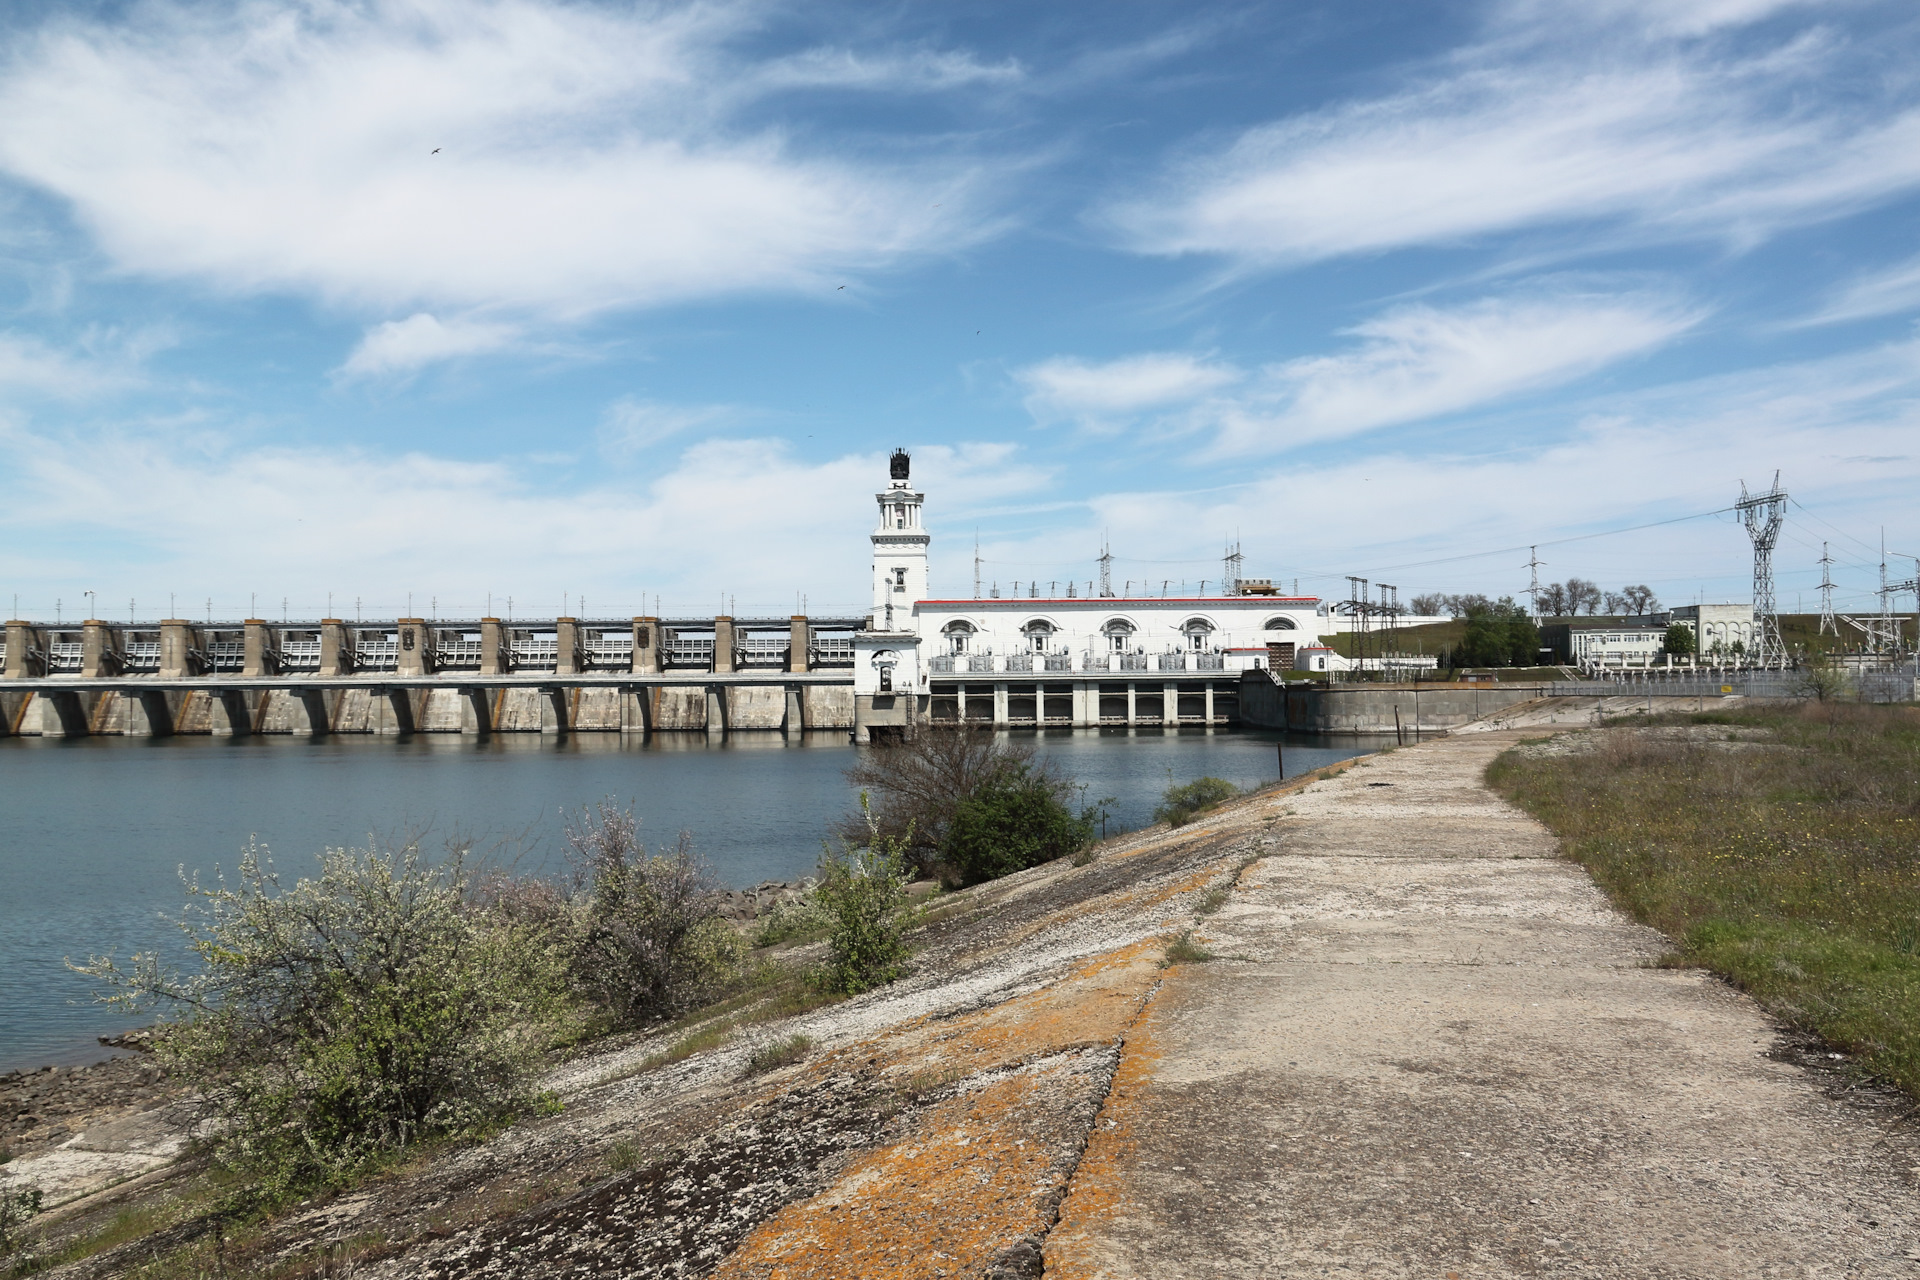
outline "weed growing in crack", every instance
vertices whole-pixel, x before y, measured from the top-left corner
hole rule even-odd
[[[1191,930],[1186,930],[1167,945],[1161,967],[1166,968],[1185,963],[1202,963],[1216,959],[1214,953],[1208,951],[1193,940]]]
[[[752,1076],[766,1073],[802,1060],[813,1047],[813,1039],[803,1034],[794,1034],[783,1039],[772,1042],[757,1049],[750,1055],[744,1072],[744,1076]]]

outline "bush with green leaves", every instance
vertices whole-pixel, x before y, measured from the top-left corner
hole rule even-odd
[[[1678,658],[1694,657],[1697,648],[1694,630],[1683,623],[1676,622],[1669,625],[1665,634],[1663,645],[1665,653]]]
[[[133,1010],[162,1009],[155,1049],[167,1071],[193,1088],[213,1114],[204,1130],[217,1157],[264,1195],[343,1180],[386,1154],[428,1139],[482,1130],[532,1104],[534,1071],[559,1005],[560,967],[535,930],[479,908],[461,856],[433,863],[410,844],[394,850],[327,849],[316,877],[284,886],[264,850],[250,845],[233,880],[209,889],[187,879],[190,901],[179,922],[200,971],[182,977],[151,954],[135,955],[125,971],[100,957],[81,970],[109,983],[112,1001]]]
[[[844,838],[825,844],[815,896],[832,919],[827,959],[819,975],[820,986],[831,992],[851,995],[894,980],[902,971],[909,954],[904,938],[907,885],[904,860],[912,838],[911,823],[901,836],[884,833],[864,791],[859,802],[868,827],[866,842],[857,846]]]
[[[1507,596],[1496,602],[1474,604],[1468,611],[1462,640],[1451,654],[1450,665],[1457,667],[1505,667],[1528,666],[1538,661],[1541,642],[1538,629],[1521,606]]]
[[[26,1222],[41,1212],[44,1192],[38,1187],[25,1187],[16,1190],[0,1191],[0,1259],[9,1256],[17,1250],[22,1242],[22,1230]]]
[[[970,885],[997,878],[1072,854],[1093,843],[1095,826],[1090,814],[1075,816],[1063,801],[1064,784],[1023,764],[1010,764],[954,808],[941,849],[942,859],[961,885]]]
[[[674,1013],[713,996],[740,976],[744,947],[736,931],[718,917],[719,899],[711,876],[695,855],[689,833],[682,832],[675,846],[650,855],[641,843],[636,815],[608,801],[568,822],[567,837],[574,858],[575,888],[570,959],[575,985],[619,1026],[631,1026]]]
[[[1185,824],[1198,814],[1238,795],[1240,790],[1233,784],[1223,779],[1208,776],[1197,779],[1185,785],[1169,786],[1163,794],[1163,802],[1153,813],[1153,820],[1177,827]]]

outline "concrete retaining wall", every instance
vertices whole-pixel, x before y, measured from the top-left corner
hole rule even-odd
[[[1240,686],[1240,713],[1244,723],[1257,727],[1319,733],[1395,733],[1397,723],[1408,732],[1456,727],[1545,694],[1542,685],[1486,683],[1328,686],[1305,684],[1278,686],[1264,670],[1245,673]]]

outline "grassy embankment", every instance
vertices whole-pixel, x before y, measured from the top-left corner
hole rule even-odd
[[[1734,981],[1784,1020],[1858,1054],[1867,1067],[1920,1096],[1920,713],[1913,709],[1827,703],[1796,707],[1752,706],[1597,734],[1589,752],[1509,751],[1489,769],[1489,783],[1543,820],[1622,908],[1677,941],[1673,963],[1704,966]]]

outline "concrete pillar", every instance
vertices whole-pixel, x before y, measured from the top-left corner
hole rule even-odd
[[[1136,708],[1136,684],[1130,680],[1127,685],[1126,702],[1126,724],[1132,726],[1137,723]]]
[[[351,674],[355,666],[354,639],[351,629],[341,619],[323,619],[320,628],[321,658],[318,675],[324,677],[339,677]]]
[[[199,666],[195,656],[198,645],[197,633],[187,620],[163,620],[160,625],[161,647],[159,673],[161,677],[180,678],[200,675]]]
[[[235,689],[223,689],[212,692],[210,725],[211,736],[247,736],[254,730],[254,710],[248,706],[245,692]]]
[[[805,699],[803,689],[799,686],[788,686],[785,691],[785,712],[782,729],[789,734],[802,733],[805,728]]]
[[[716,618],[714,624],[714,645],[712,671],[716,673],[729,673],[735,670],[734,657],[734,626],[732,617],[722,616]]]
[[[32,678],[45,675],[44,641],[40,631],[24,621],[14,620],[6,622],[6,647],[4,677],[10,679]]]
[[[1175,725],[1180,722],[1179,707],[1179,688],[1177,683],[1163,683],[1162,692],[1162,724]]]
[[[510,668],[510,655],[506,649],[506,632],[500,618],[490,617],[481,619],[481,652],[479,672],[483,675],[498,675],[506,673]]]
[[[89,677],[113,676],[119,673],[119,657],[112,628],[105,621],[87,620],[82,623],[82,675]]]
[[[556,618],[556,674],[574,674],[580,672],[580,630],[577,619],[572,617]]]
[[[633,617],[632,624],[633,646],[631,672],[642,674],[657,674],[661,669],[660,657],[661,631],[658,618],[650,616]]]
[[[491,719],[492,701],[489,689],[479,686],[459,688],[458,693],[463,702],[462,733],[487,737],[492,731]]]
[[[790,650],[788,671],[795,673],[803,673],[809,671],[810,625],[806,615],[792,615],[790,619]]]
[[[707,687],[706,730],[708,734],[724,734],[728,727],[726,711],[727,703],[725,686],[711,685]]]
[[[331,723],[328,693],[317,689],[300,689],[289,691],[303,709],[306,726],[304,736],[323,736],[331,731]]]
[[[1008,691],[1006,683],[996,683],[993,688],[993,723],[995,727],[1006,727],[1009,722],[1008,699]]]
[[[123,692],[121,696],[126,705],[125,735],[141,737],[170,736],[173,731],[173,721],[169,702],[164,692],[156,690]]]
[[[88,708],[77,691],[68,689],[41,693],[34,697],[32,705],[41,708],[41,733],[43,737],[74,737],[87,736],[89,732]]]
[[[648,730],[647,715],[650,704],[649,690],[646,686],[624,688],[619,693],[621,704],[621,734],[635,734],[644,736]]]
[[[1207,724],[1212,725],[1215,716],[1214,701],[1214,684],[1211,680],[1205,684],[1204,705],[1204,713]]]
[[[1073,684],[1072,703],[1072,723],[1074,727],[1089,727],[1097,723],[1097,686],[1091,686],[1085,681],[1077,681]]]
[[[277,647],[274,634],[267,623],[260,619],[248,619],[244,622],[243,651],[243,676],[256,677],[275,674],[277,670]]]
[[[397,619],[398,647],[396,674],[403,676],[420,676],[431,674],[434,669],[433,652],[434,634],[424,619],[416,618]]]

